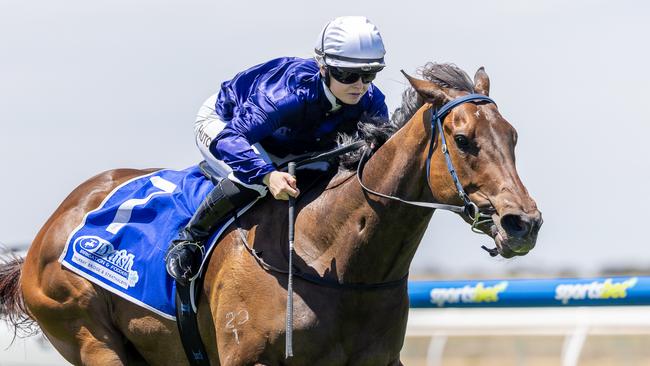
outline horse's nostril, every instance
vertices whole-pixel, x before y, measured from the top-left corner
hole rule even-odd
[[[530,226],[528,222],[519,215],[510,214],[502,217],[501,221],[501,225],[506,232],[511,236],[520,238],[526,236],[530,230]]]

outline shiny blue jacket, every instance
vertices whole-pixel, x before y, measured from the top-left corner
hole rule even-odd
[[[229,165],[238,179],[247,184],[260,184],[266,174],[275,170],[274,166],[263,161],[252,149],[251,145],[260,142],[266,151],[280,157],[290,154],[298,154],[319,151],[334,147],[338,132],[353,133],[359,121],[378,123],[383,123],[389,119],[384,95],[378,88],[371,84],[368,91],[356,105],[344,105],[335,112],[330,113],[332,106],[325,94],[317,62],[313,59],[289,58],[279,58],[255,66],[238,74],[231,80],[222,83],[216,104],[216,113],[227,125],[210,144],[210,151],[218,159]]]

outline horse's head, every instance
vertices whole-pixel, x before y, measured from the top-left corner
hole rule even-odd
[[[442,120],[442,127],[450,156],[462,187],[471,201],[477,205],[481,212],[491,215],[492,220],[481,224],[476,228],[494,238],[499,254],[507,258],[526,254],[535,246],[537,235],[542,223],[541,213],[518,176],[515,164],[515,147],[517,140],[517,133],[513,126],[500,114],[496,104],[479,101],[463,103],[453,108]],[[421,80],[406,76],[423,101],[425,123],[429,123],[434,110],[459,97],[472,93],[488,96],[490,84],[487,73],[481,67],[476,73],[473,83],[463,71],[451,65],[433,65],[428,66],[447,66],[447,70],[424,69],[424,75],[430,80]],[[440,136],[436,136],[436,149],[432,158],[429,173],[433,198],[440,203],[463,204],[449,172],[442,152]],[[450,72],[455,78],[465,79],[456,84],[448,82]],[[447,78],[440,78],[435,72],[441,72]],[[427,75],[427,71],[434,73]]]

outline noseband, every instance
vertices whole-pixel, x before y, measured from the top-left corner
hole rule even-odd
[[[467,193],[464,191],[450,157],[442,125],[442,121],[449,113],[454,108],[462,104],[469,102],[479,102],[483,101],[496,104],[491,98],[480,94],[469,94],[452,100],[443,105],[440,109],[432,109],[431,125],[432,133],[426,163],[426,173],[428,186],[432,190],[430,178],[430,168],[431,158],[433,154],[437,131],[440,135],[441,139],[441,150],[445,158],[447,168],[454,182],[458,195],[465,202],[463,206],[450,205],[431,202],[411,201],[380,193],[369,188],[362,183],[362,176],[363,168],[370,155],[369,150],[365,151],[357,168],[357,179],[362,188],[369,193],[385,198],[402,202],[406,204],[422,207],[445,210],[466,215],[472,222],[471,228],[473,232],[482,234],[484,233],[476,229],[478,225],[491,222],[492,220],[490,215],[485,213],[481,213],[477,205],[471,201]]]

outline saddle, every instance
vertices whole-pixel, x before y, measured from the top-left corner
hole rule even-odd
[[[184,350],[191,365],[204,366],[210,365],[206,351],[200,337],[196,315],[196,305],[198,301],[198,290],[201,286],[205,272],[203,270],[189,286],[183,286],[176,282],[176,319]],[[328,181],[337,173],[338,168],[333,164],[326,164],[328,160],[350,150],[350,145],[344,148],[318,155],[311,155],[298,160],[296,172],[298,187],[302,193],[298,200],[315,187],[319,182]],[[200,170],[204,176],[216,185],[224,178],[212,169],[206,161],[202,161],[199,165]],[[287,164],[280,164],[277,169],[286,171]],[[314,163],[326,163],[317,165]],[[242,208],[238,206],[237,210]],[[208,260],[207,256],[204,261]],[[250,202],[243,205],[248,205]]]

